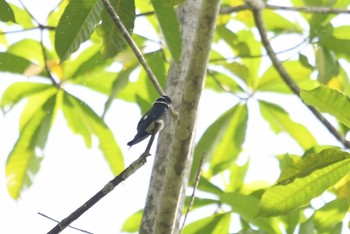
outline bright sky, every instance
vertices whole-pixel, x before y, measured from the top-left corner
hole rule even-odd
[[[37,211],[43,213],[53,218],[60,220],[68,215],[103,187],[113,176],[98,149],[96,140],[92,149],[86,149],[82,137],[73,134],[67,126],[62,114],[59,113],[51,130],[40,171],[35,178],[34,185],[23,193],[18,201],[12,200],[7,193],[5,173],[0,173],[0,199],[1,203],[0,216],[6,218],[0,226],[0,233],[47,233],[56,223],[37,215]],[[99,202],[91,209],[74,222],[73,226],[95,233],[118,233],[125,219],[144,206],[147,189],[153,162],[153,155],[146,165]],[[279,174],[277,162],[273,156],[282,153],[301,153],[300,149],[288,136],[283,134],[278,137],[270,131],[269,126],[256,116],[259,111],[253,101],[249,104],[251,108],[247,137],[249,136],[244,146],[245,150],[244,156],[239,159],[243,162],[250,156],[251,167],[247,177],[247,181],[268,180],[271,184],[276,180]],[[125,156],[127,166],[140,155],[146,146],[146,142],[137,145],[128,150],[126,143],[135,135],[136,125],[141,115],[139,108],[116,99],[106,117],[106,122],[113,132]],[[197,139],[218,116],[233,105],[236,100],[233,96],[223,95],[219,97],[214,92],[204,92],[198,123]],[[6,159],[18,136],[18,124],[20,114],[25,102],[22,102],[6,115],[0,114],[0,157],[1,168],[5,167]],[[321,144],[335,144],[336,142],[318,122],[301,106],[296,98],[286,99],[279,96],[278,101],[287,101],[286,109],[292,111],[292,117],[295,121],[305,123]],[[79,96],[93,107],[97,113],[101,113],[106,97],[102,95],[82,89],[73,89],[74,93],[79,93]],[[24,2],[36,17],[37,15],[43,23],[45,18],[42,14],[45,10],[47,1],[33,2],[26,0]],[[7,87],[14,81],[24,80],[0,72],[0,96]],[[62,233],[80,233],[75,230],[68,228]],[[136,22],[135,33],[141,31]],[[20,39],[24,34],[13,34]],[[190,214],[188,221],[193,220]]]

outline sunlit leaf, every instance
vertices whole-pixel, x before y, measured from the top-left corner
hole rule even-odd
[[[350,202],[348,199],[335,199],[317,210],[315,212],[311,218],[313,219],[315,225],[315,229],[320,233],[324,233],[328,231],[328,232],[333,233],[332,230],[335,226],[343,221],[347,212],[349,208]]]
[[[272,130],[276,133],[286,132],[292,136],[295,141],[297,141],[300,146],[305,149],[308,149],[317,144],[316,140],[306,127],[301,124],[295,122],[291,119],[289,115],[283,108],[272,103],[267,102],[263,101],[259,101],[261,113],[265,120],[269,123]]]
[[[6,52],[0,52],[0,71],[8,72],[12,73],[23,74],[25,71],[32,63],[26,59]]]
[[[135,67],[136,66],[132,66],[119,72],[117,76],[112,85],[111,93],[110,93],[108,98],[105,104],[103,115],[103,118],[109,109],[112,103],[112,102],[122,88],[124,88],[127,83],[128,83],[131,72],[134,71]]]
[[[0,105],[2,109],[7,108],[5,109],[9,110],[16,104],[24,98],[50,88],[52,88],[52,85],[39,83],[25,82],[16,82],[7,88],[3,94],[1,98],[1,102]]]
[[[273,65],[271,65],[261,77],[258,81],[256,89],[262,91],[267,91],[287,93],[291,91],[290,90],[275,69]],[[295,82],[299,85],[303,84],[303,82],[307,82],[310,80],[310,76],[313,70],[308,67],[303,66],[299,61],[288,61],[283,63],[283,65],[289,74]]]
[[[299,156],[299,160],[296,160],[288,165],[285,169],[283,169],[281,174],[277,182],[278,185],[288,184],[292,182],[297,178],[304,177],[310,174],[316,170],[321,169],[332,164],[337,162],[348,158],[348,154],[336,148],[329,148],[317,153],[312,152],[301,158]]]
[[[143,210],[140,210],[130,216],[125,220],[121,230],[123,232],[138,232],[140,227],[141,222],[143,213]]]
[[[10,154],[6,163],[6,169],[7,185],[9,193],[14,199],[18,199],[22,190],[31,186],[32,182],[33,176],[38,172],[43,155],[42,151],[43,151],[47,140],[51,124],[53,120],[56,99],[55,95],[53,95],[45,100],[43,105],[39,106],[36,111],[28,119],[25,125],[21,128],[20,135]],[[30,100],[29,99],[27,106],[39,105]]]
[[[15,16],[16,22],[18,24],[22,27],[26,29],[27,28],[34,28],[35,26],[33,23],[32,17],[30,15],[25,9],[20,8],[15,5],[10,3],[10,5],[12,9]]]
[[[56,50],[61,60],[62,61],[66,60],[69,56],[79,48],[81,44],[90,38],[91,34],[100,20],[100,15],[104,7],[102,2],[97,0],[88,0],[82,1],[76,0],[72,0],[68,5],[65,10],[57,26],[56,32],[55,45]]]
[[[4,0],[0,0],[0,21],[6,22],[10,21],[15,22],[15,16],[13,11],[8,3]]]
[[[44,66],[44,60],[42,52],[42,48],[39,42],[35,40],[31,39],[23,39],[18,42],[12,44],[7,51],[8,52],[14,55],[21,57],[41,66]]]
[[[64,91],[63,98],[63,102],[62,107],[64,115],[67,121],[69,126],[73,132],[81,135],[84,139],[85,143],[88,147],[91,146],[91,138],[93,134],[98,138],[99,142],[99,147],[104,155],[105,158],[110,167],[111,171],[115,174],[121,172],[124,168],[124,162],[121,151],[111,131],[108,127],[103,121],[86,103],[79,99]]]
[[[335,149],[327,149],[317,155],[321,158],[331,157],[342,158],[344,155],[344,158],[329,164],[323,165],[318,164],[318,157],[313,157],[313,161],[315,165],[319,165],[298,175],[295,179],[287,181],[287,183],[283,185],[276,185],[266,190],[260,202],[260,209],[259,214],[263,216],[272,216],[285,214],[300,206],[306,205],[313,198],[318,196],[327,189],[332,186],[350,171],[350,156],[348,153]],[[302,160],[309,158],[306,155]]]
[[[105,57],[113,57],[125,48],[127,44],[126,44],[125,40],[120,31],[115,25],[111,17],[105,9],[102,13],[102,24],[100,28],[99,26],[98,32],[102,37],[103,42],[102,47],[102,52]],[[134,26],[135,16],[136,18],[135,11],[135,5],[134,0],[115,0],[112,5],[116,13],[117,14],[127,30],[129,34],[132,34]]]
[[[344,124],[348,127],[350,127],[350,101],[349,97],[343,94],[338,91],[328,88],[324,86],[320,86],[316,88],[311,90],[301,90],[301,97],[305,102],[307,104],[316,107],[319,111],[328,113],[332,115],[337,118],[337,120]]]
[[[327,24],[329,25],[326,25],[320,29],[319,38],[319,43],[322,47],[326,48],[335,53],[338,57],[342,57],[348,59],[350,58],[350,39],[342,39],[336,38],[333,34],[333,27],[331,24]]]
[[[318,72],[318,80],[323,84],[327,84],[329,80],[339,75],[340,70],[340,66],[338,61],[331,52],[327,49],[323,47],[319,47],[316,52],[316,65]]]
[[[184,229],[182,233],[186,234],[201,233],[210,233],[214,234],[229,233],[229,229],[231,217],[231,213],[222,213],[220,214],[215,214],[206,218],[196,221],[187,225]]]
[[[180,29],[176,14],[174,9],[172,5],[162,0],[151,0],[161,29],[165,38],[167,44],[170,52],[175,62],[179,60],[181,53],[181,40]]]
[[[191,178],[193,178],[196,171],[196,165],[200,165],[198,163],[201,153],[206,152],[207,158],[210,162],[210,168],[204,173],[206,177],[210,177],[223,170],[228,169],[231,162],[237,158],[245,138],[246,128],[248,116],[247,105],[237,105],[227,111],[216,120],[205,132],[198,143],[196,147],[192,171],[191,174]]]
[[[211,71],[210,71],[206,80],[205,81],[205,87],[214,90],[218,92],[242,92],[243,90],[239,84],[231,77],[221,72]]]
[[[258,212],[259,208],[259,200],[251,195],[246,195],[235,192],[231,193],[224,193],[220,195],[220,201],[230,206],[233,212],[238,213],[242,219],[249,223],[251,223],[259,227],[260,230],[264,230],[268,233],[280,233],[276,220],[261,217],[257,217]]]

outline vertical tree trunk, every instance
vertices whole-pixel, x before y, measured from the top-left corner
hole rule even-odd
[[[167,80],[167,93],[173,100],[173,106],[178,111],[179,115],[177,120],[171,119],[168,127],[163,130],[159,137],[157,151],[145,208],[140,230],[140,233],[178,233],[180,220],[184,203],[187,184],[193,156],[195,126],[197,117],[198,106],[205,79],[206,69],[217,17],[220,5],[220,0],[187,0],[186,3],[181,5],[178,10],[178,15],[182,36],[182,54],[179,62],[171,65]]]

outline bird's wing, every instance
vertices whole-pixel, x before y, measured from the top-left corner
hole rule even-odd
[[[137,127],[137,131],[140,132],[144,131],[156,120],[162,115],[165,110],[162,108],[156,108],[152,107],[147,113],[143,115],[139,122]]]

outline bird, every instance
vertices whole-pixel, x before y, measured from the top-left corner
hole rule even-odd
[[[137,133],[133,139],[129,142],[126,144],[130,147],[142,141],[152,134],[155,130],[155,123],[159,124],[157,125],[158,129],[156,129],[156,133],[163,129],[166,121],[167,121],[168,109],[171,104],[171,98],[165,95],[162,95],[156,100],[151,108],[147,113],[142,116],[138,123],[137,128]]]

